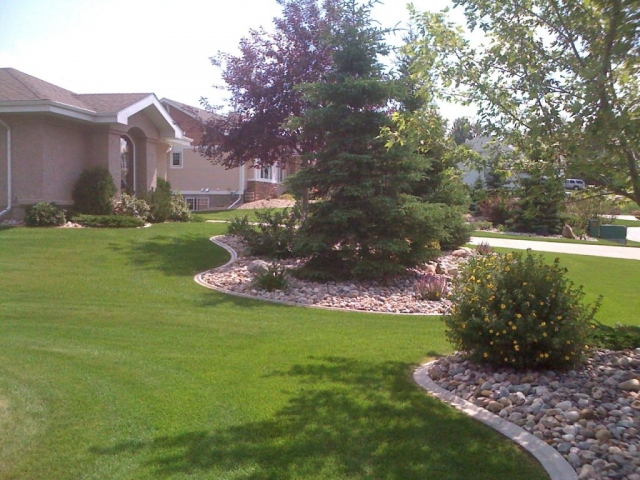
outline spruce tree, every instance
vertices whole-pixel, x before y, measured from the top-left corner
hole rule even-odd
[[[394,128],[388,109],[398,91],[397,84],[386,75],[378,57],[389,53],[384,40],[384,31],[372,24],[370,14],[372,2],[361,6],[354,0],[346,0],[337,7],[334,17],[339,19],[330,29],[327,40],[333,47],[333,67],[323,81],[306,85],[303,90],[311,107],[298,120],[306,135],[321,139],[321,148],[307,154],[310,161],[299,173],[297,181],[314,191],[320,201],[311,204],[297,239],[297,252],[310,258],[300,273],[315,278],[355,277],[370,278],[395,274],[432,258],[438,253],[438,238],[442,237],[445,212],[438,205],[428,204],[412,193],[413,186],[423,177],[427,165],[423,157],[410,148],[399,143],[389,148],[381,134],[383,128]]]

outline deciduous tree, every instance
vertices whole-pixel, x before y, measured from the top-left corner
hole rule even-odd
[[[450,94],[464,93],[465,100],[479,105],[482,120],[507,142],[517,147],[527,160],[551,164],[551,171],[562,169],[568,164],[587,179],[615,193],[640,202],[640,4],[635,0],[454,0],[454,5],[463,8],[470,32],[484,36],[483,46],[478,46],[467,41],[461,30],[446,20],[446,15],[426,13],[415,17],[421,28],[419,45],[427,57],[438,51],[438,65],[443,83],[451,87]]]

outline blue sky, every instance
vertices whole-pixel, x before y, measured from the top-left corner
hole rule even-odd
[[[269,27],[273,17],[280,13],[280,6],[273,0],[0,0],[0,67],[12,67],[77,93],[153,92],[157,95],[197,106],[201,97],[208,97],[213,104],[223,103],[225,94],[213,85],[222,85],[218,70],[210,64],[209,58],[219,51],[236,52],[239,40],[252,28]],[[389,27],[409,20],[405,0],[389,0],[374,8],[374,17],[384,26]],[[413,0],[418,11],[430,10],[437,11],[448,5],[448,0]],[[442,112],[451,119],[464,114],[473,115],[472,111],[448,105]]]

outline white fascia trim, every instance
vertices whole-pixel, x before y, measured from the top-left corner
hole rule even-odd
[[[167,143],[173,147],[173,146],[182,147],[191,147],[191,142],[194,140],[188,137],[177,138],[171,137],[162,137],[161,140],[162,142]]]
[[[157,110],[166,122],[168,127],[173,131],[173,137],[180,139],[184,137],[183,132],[159,101],[155,94],[150,94],[117,113],[117,122],[127,126],[129,117],[152,105],[156,107]]]
[[[26,101],[4,102],[0,102],[0,113],[51,113],[69,117],[79,120],[95,123],[114,123],[118,120],[114,114],[100,115],[97,112],[61,103],[48,100],[37,100],[33,101]]]

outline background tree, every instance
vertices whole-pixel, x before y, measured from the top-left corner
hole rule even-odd
[[[310,161],[297,175],[298,181],[317,192],[320,200],[309,206],[309,214],[300,229],[297,245],[298,253],[311,257],[300,273],[317,278],[338,277],[377,277],[393,274],[431,258],[437,252],[437,239],[443,236],[444,213],[438,205],[428,204],[412,193],[412,188],[423,176],[429,164],[411,146],[400,142],[389,147],[381,133],[382,128],[394,129],[388,110],[398,89],[397,83],[389,79],[377,58],[388,53],[383,30],[373,25],[370,16],[371,3],[360,5],[354,0],[346,0],[334,8],[336,22],[331,26],[327,40],[333,49],[333,67],[323,81],[307,85],[304,89],[309,106],[299,120],[304,135],[321,139],[321,148],[308,154]]]
[[[220,52],[211,59],[213,64],[222,68],[222,76],[231,95],[232,112],[227,115],[217,115],[206,123],[200,151],[214,162],[230,168],[256,162],[259,166],[279,163],[283,164],[293,155],[314,150],[317,146],[317,140],[309,135],[303,137],[299,129],[291,127],[287,121],[292,117],[302,115],[308,105],[297,87],[301,83],[319,81],[327,71],[331,63],[331,48],[323,41],[323,33],[332,21],[331,16],[333,0],[325,0],[321,6],[319,0],[277,0],[283,9],[282,16],[274,19],[274,32],[268,32],[263,29],[254,30],[239,42],[240,55],[233,55]]]
[[[640,46],[640,3],[635,0],[510,0],[497,2],[490,0],[454,0],[453,4],[464,9],[470,31],[480,30],[485,36],[484,47],[475,47],[463,38],[461,29],[448,22],[444,14],[416,14],[422,37],[419,43],[425,56],[432,56],[434,50],[439,52],[438,66],[444,83],[465,94],[465,100],[479,105],[482,121],[523,153],[523,158],[534,158],[538,162],[554,163],[556,168],[563,168],[567,163],[587,179],[613,192],[640,202],[640,118],[638,106],[640,102],[639,50]]]
[[[452,125],[450,134],[454,142],[458,145],[463,145],[468,140],[470,140],[481,134],[481,130],[480,126],[477,122],[473,123],[471,121],[468,117],[460,117],[455,119]]]

